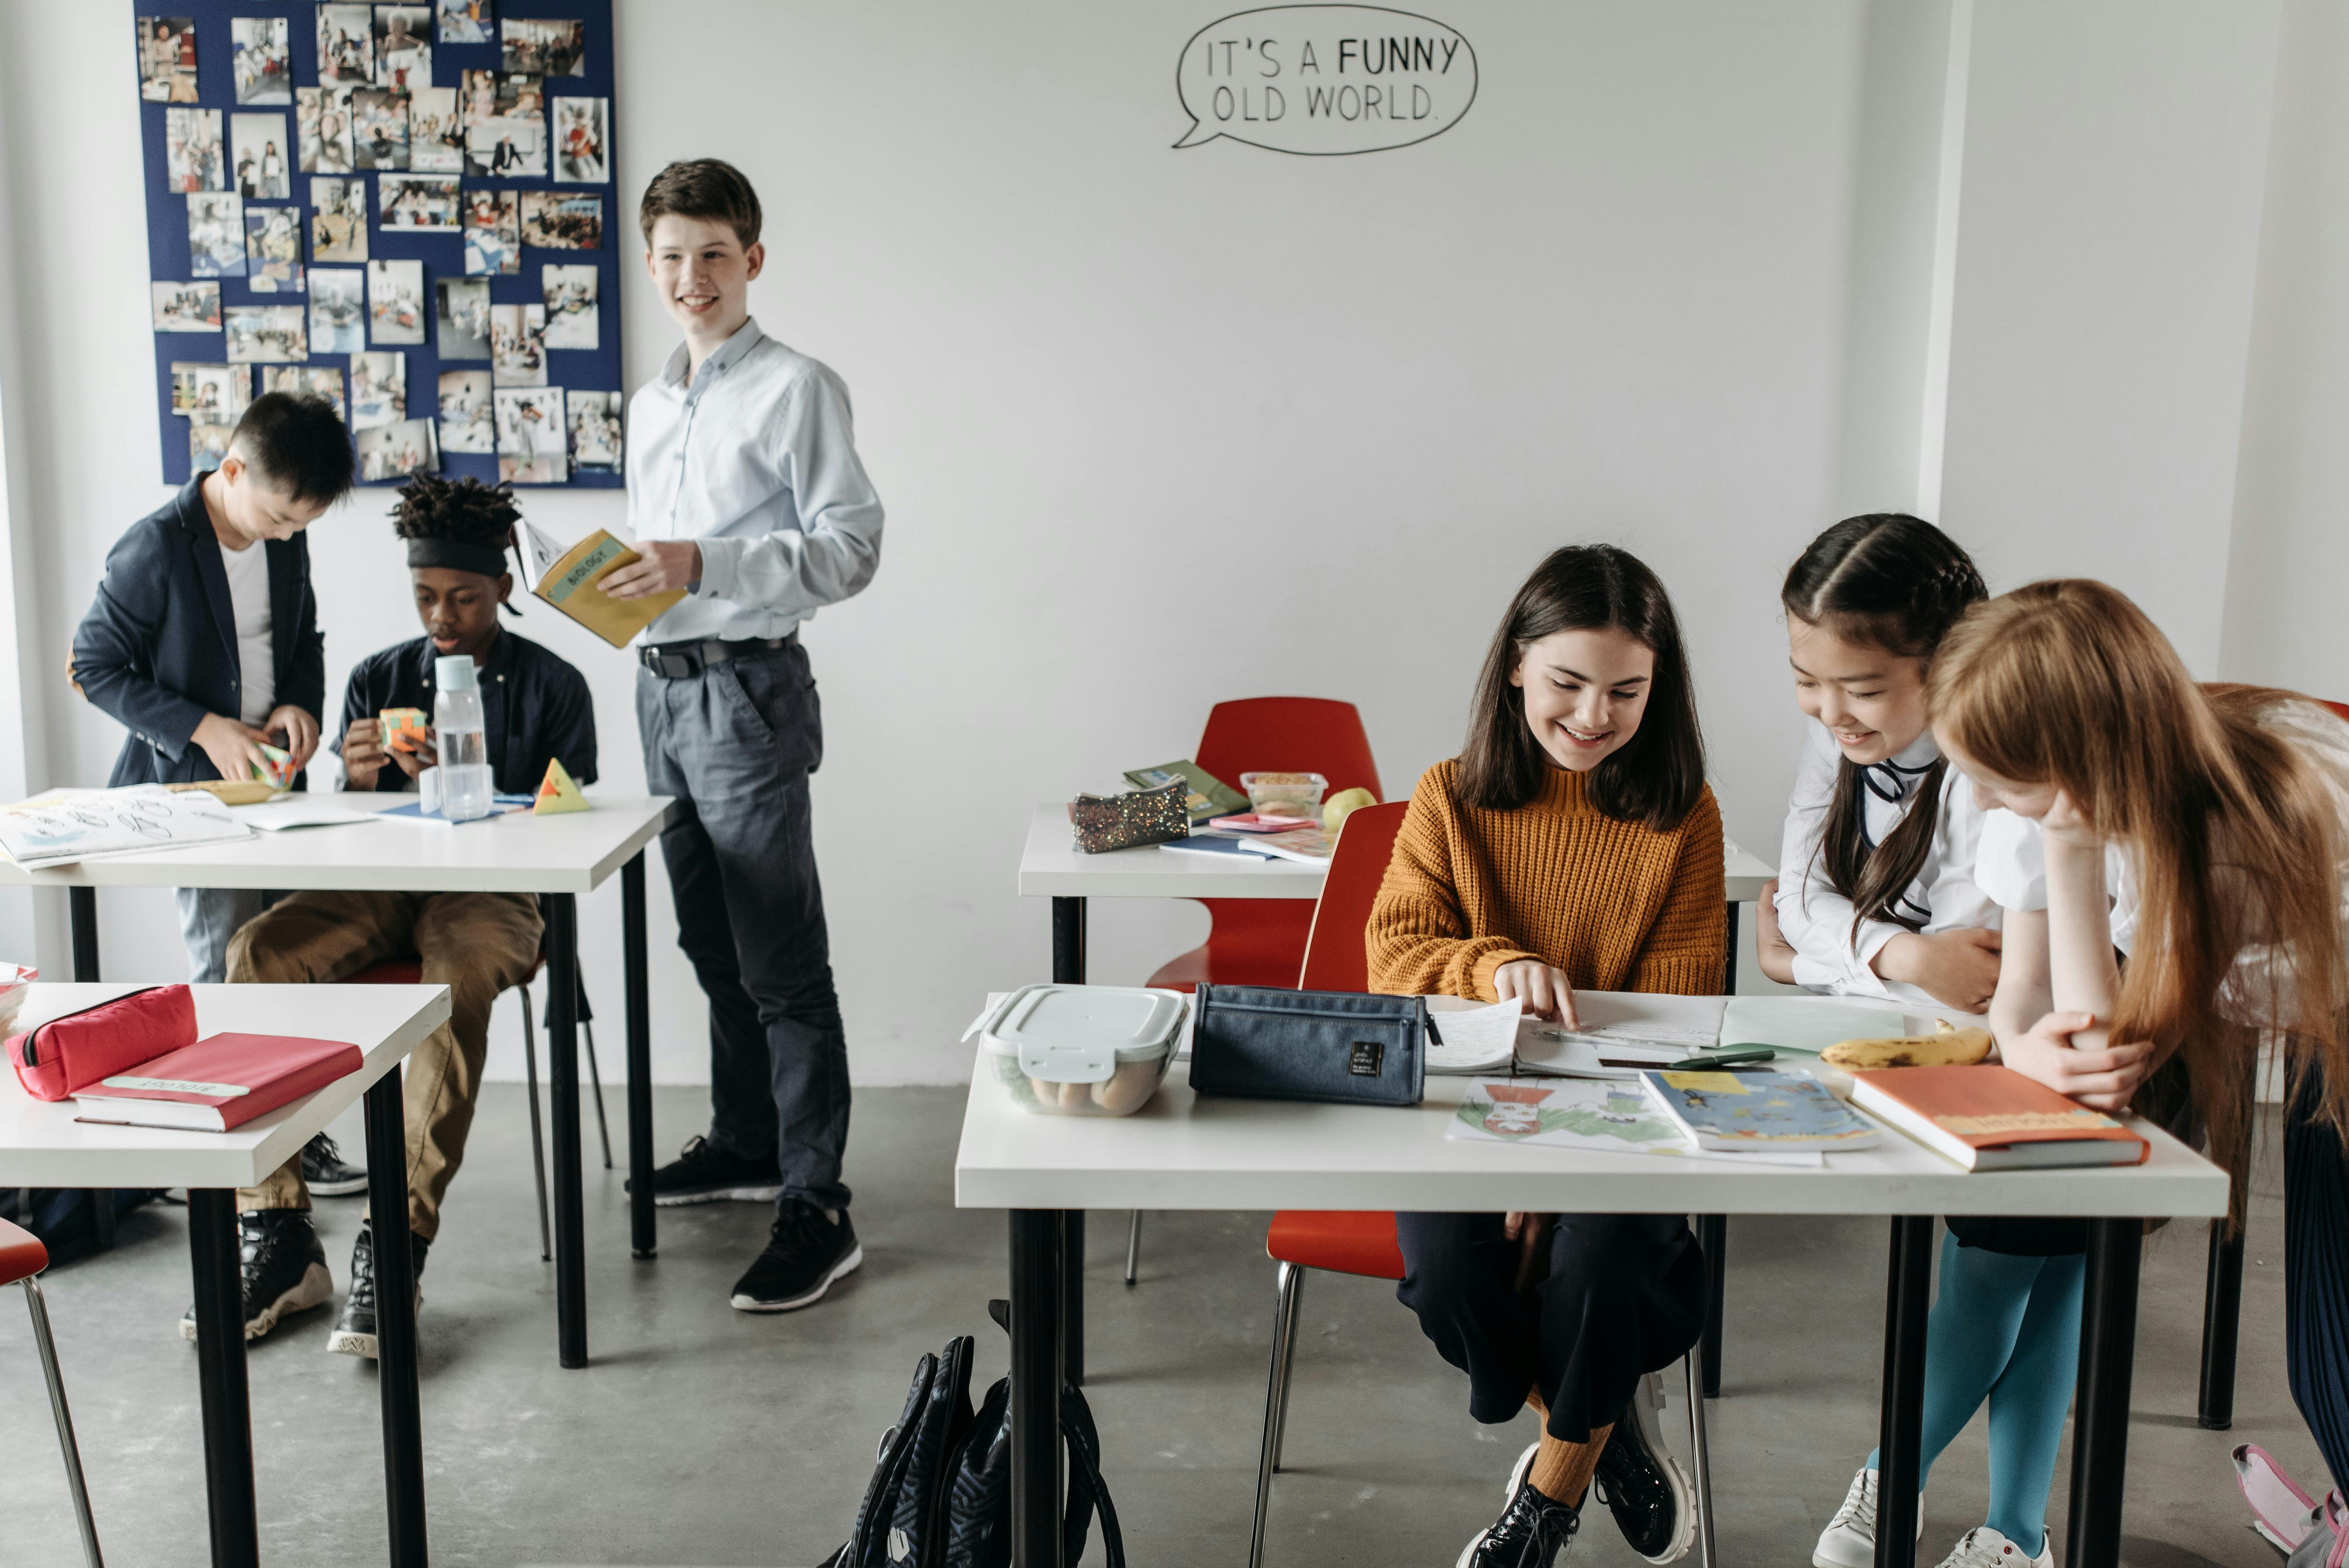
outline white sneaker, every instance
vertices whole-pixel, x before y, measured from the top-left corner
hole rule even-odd
[[[2053,1568],[2052,1541],[2043,1528],[2043,1551],[2035,1557],[2026,1556],[2018,1545],[1996,1530],[1985,1525],[1968,1532],[1938,1568]]]
[[[1817,1542],[1812,1561],[1815,1568],[1873,1568],[1878,1478],[1877,1470],[1865,1468],[1857,1472],[1845,1500]],[[1917,1535],[1921,1540],[1923,1530],[1920,1507]]]

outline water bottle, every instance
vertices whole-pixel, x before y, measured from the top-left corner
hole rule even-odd
[[[437,658],[435,720],[441,815],[452,822],[485,817],[492,811],[493,782],[486,751],[483,715],[476,666],[470,655]]]

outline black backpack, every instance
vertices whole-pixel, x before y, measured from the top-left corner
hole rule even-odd
[[[1011,1560],[1008,1377],[996,1382],[974,1411],[968,1396],[976,1343],[970,1336],[957,1336],[938,1357],[926,1354],[918,1361],[903,1412],[878,1444],[875,1470],[859,1508],[852,1538],[824,1563],[824,1568],[1007,1568]],[[1066,1563],[1080,1562],[1092,1512],[1098,1508],[1108,1568],[1126,1568],[1122,1535],[1100,1469],[1098,1434],[1081,1390],[1067,1385],[1061,1395],[1060,1429],[1070,1455],[1068,1501],[1062,1526]]]

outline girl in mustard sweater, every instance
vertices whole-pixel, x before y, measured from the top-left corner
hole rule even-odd
[[[1577,988],[1712,995],[1721,990],[1724,938],[1723,828],[1707,784],[1692,687],[1675,614],[1659,579],[1631,554],[1602,544],[1555,551],[1517,592],[1483,666],[1464,754],[1427,770],[1414,791],[1365,935],[1371,987],[1383,992],[1523,1001],[1529,1015],[1574,1024]],[[1580,1502],[1593,1480],[1635,1550],[1659,1563],[1686,1548],[1693,1514],[1687,1476],[1626,1416],[1641,1377],[1681,1357],[1703,1324],[1704,1261],[1682,1217],[1671,1215],[1397,1214],[1407,1274],[1398,1292],[1445,1359],[1470,1375],[1472,1416],[1498,1425],[1530,1405],[1544,1417],[1541,1439],[1516,1461],[1503,1515],[1467,1544],[1458,1568],[1547,1568],[1578,1527]]]

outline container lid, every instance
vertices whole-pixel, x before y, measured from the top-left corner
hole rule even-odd
[[[1157,1059],[1173,1050],[1189,1006],[1179,992],[1146,988],[1035,984],[1009,994],[966,1034],[981,1034],[986,1048],[996,1055],[1016,1055],[1028,1077],[1056,1082],[1097,1083],[1112,1078],[1120,1062]]]
[[[471,655],[458,655],[435,659],[435,681],[440,689],[445,692],[466,692],[478,690],[477,666]]]

